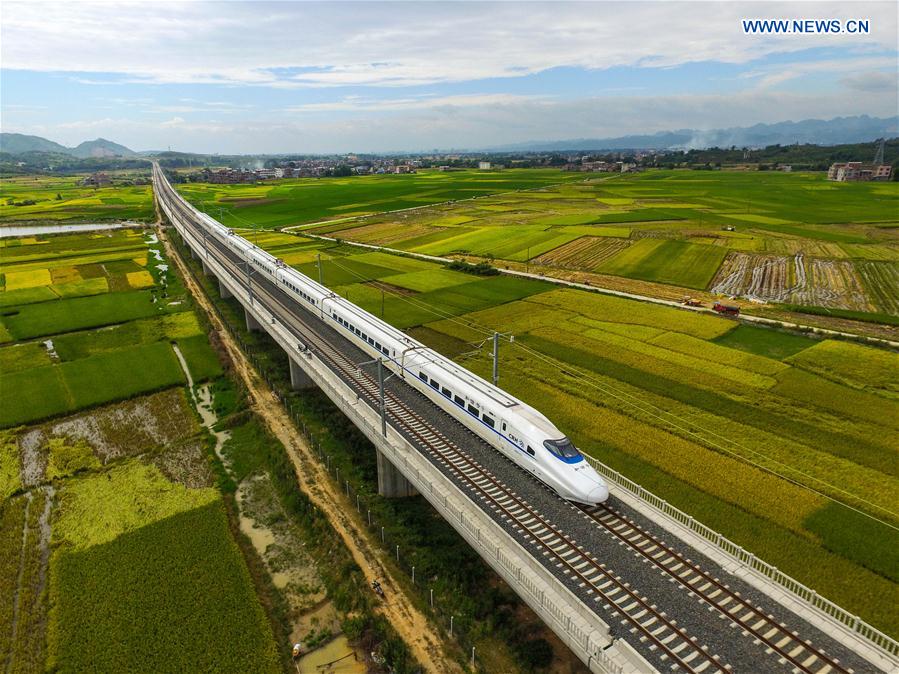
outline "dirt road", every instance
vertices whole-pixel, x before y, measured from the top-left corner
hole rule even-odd
[[[261,418],[275,437],[282,442],[293,462],[299,487],[326,516],[369,581],[380,580],[387,597],[377,609],[387,618],[409,647],[417,660],[427,672],[452,673],[463,671],[458,664],[444,655],[442,639],[425,617],[404,594],[383,561],[384,553],[369,540],[362,517],[357,516],[355,507],[331,481],[326,471],[316,459],[302,436],[293,426],[287,413],[273,394],[258,377],[219,319],[206,296],[171,245],[164,228],[157,227],[159,239],[164,244],[168,257],[177,265],[186,285],[218,334],[237,374],[247,389],[253,411]]]

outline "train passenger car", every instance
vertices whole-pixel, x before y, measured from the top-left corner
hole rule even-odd
[[[567,437],[540,412],[425,346],[283,263],[206,215],[189,206],[194,213],[196,221],[211,235],[221,240],[252,268],[252,272],[264,275],[308,310],[319,316],[373,358],[381,358],[385,366],[513,462],[545,483],[565,499],[588,504],[600,503],[608,499],[608,487]]]

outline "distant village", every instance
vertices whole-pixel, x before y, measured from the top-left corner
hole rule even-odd
[[[252,168],[244,167],[207,167],[184,176],[187,181],[221,184],[255,183],[261,181],[288,178],[312,177],[317,178],[362,175],[413,174],[422,169],[445,171],[457,171],[476,168],[482,171],[497,171],[510,168],[552,167],[570,171],[625,173],[640,170],[640,166],[636,162],[643,158],[643,152],[638,157],[628,156],[634,161],[601,161],[589,156],[561,156],[557,154],[549,154],[544,157],[534,156],[519,160],[512,159],[504,163],[466,158],[459,155],[443,155],[435,157],[405,158],[388,157],[380,158],[361,158],[353,155],[337,158],[319,158],[284,161],[278,164]]]

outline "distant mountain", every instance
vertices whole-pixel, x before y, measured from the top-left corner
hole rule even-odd
[[[522,152],[584,150],[602,151],[633,150],[700,149],[714,147],[763,147],[776,144],[789,145],[798,143],[802,144],[833,145],[866,142],[882,137],[894,137],[899,135],[899,117],[877,118],[862,115],[850,117],[839,117],[829,120],[810,119],[797,122],[789,121],[772,124],[757,124],[753,126],[708,130],[686,129],[662,132],[649,135],[635,135],[598,139],[578,139],[522,143],[487,149],[499,152]]]
[[[28,152],[70,153],[69,149],[55,142],[36,136],[13,133],[0,133],[0,151],[7,152],[11,154],[18,154]]]
[[[135,152],[124,146],[101,138],[95,140],[83,142],[74,148],[69,148],[41,137],[14,133],[0,133],[0,151],[12,154],[20,154],[30,152],[43,152],[69,155],[80,158],[122,156],[126,157],[135,156]]]
[[[83,142],[69,152],[75,156],[81,158],[92,157],[135,156],[137,153],[124,146],[102,138],[95,139],[97,140]]]

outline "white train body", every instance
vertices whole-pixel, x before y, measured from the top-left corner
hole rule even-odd
[[[608,498],[608,488],[602,478],[560,430],[540,412],[458,365],[253,245],[210,217],[188,206],[210,235],[222,241],[252,267],[253,277],[258,274],[267,278],[373,358],[382,358],[385,366],[513,462],[549,486],[565,499],[586,504],[602,503]]]

